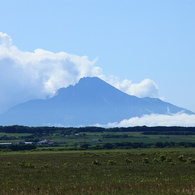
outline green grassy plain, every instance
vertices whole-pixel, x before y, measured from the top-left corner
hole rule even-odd
[[[194,142],[195,138],[195,135],[147,135],[140,134],[143,132],[110,132],[112,133],[104,132],[82,132],[82,134],[80,135],[84,134],[84,136],[69,136],[67,137],[56,134],[55,134],[51,136],[42,136],[42,139],[47,139],[51,141],[60,142],[65,142],[66,144],[67,145],[72,146],[76,144],[81,145],[79,144],[85,143],[93,145],[97,145],[97,144],[101,145],[105,143],[110,143],[125,142],[129,142],[133,143],[138,142],[148,143],[163,142]],[[118,135],[128,135],[128,137],[126,138],[104,138],[105,134],[106,136],[107,134]],[[101,141],[101,143],[95,142],[91,140],[96,139],[102,140]]]
[[[0,132],[0,136],[6,136],[4,135],[9,136],[21,137],[28,136],[32,135],[32,133],[8,133]]]
[[[195,152],[194,148],[169,148],[163,149],[152,148],[148,149],[113,150],[80,151],[44,152],[31,151],[15,152],[0,152],[0,191],[2,195],[10,195],[14,194],[21,195],[62,195],[66,194],[71,195],[88,195],[93,194],[97,195],[101,194],[103,195],[110,194],[114,195],[123,194],[134,195],[138,194],[143,195],[156,195],[195,194]]]

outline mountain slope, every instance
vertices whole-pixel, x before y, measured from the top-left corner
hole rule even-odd
[[[137,116],[139,117],[145,114],[157,113],[158,114],[165,114],[181,112],[192,114],[192,112],[182,108],[173,105],[155,98],[138,98],[124,93],[98,78],[96,77],[87,77],[81,79],[76,85],[65,88],[59,89],[56,95],[50,99],[42,100],[34,100],[15,106],[0,117],[0,125],[12,125],[16,124],[21,125],[35,126],[52,125],[74,126],[99,124],[106,124],[110,122],[118,122],[122,120]]]

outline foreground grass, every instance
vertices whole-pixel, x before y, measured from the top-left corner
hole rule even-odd
[[[66,194],[70,195],[75,194],[146,194],[195,194],[195,151],[192,149],[167,149],[145,149],[137,150],[91,151],[87,152],[79,151],[44,153],[16,153],[0,154],[0,191],[2,195],[18,194],[31,195],[40,194],[57,195]]]

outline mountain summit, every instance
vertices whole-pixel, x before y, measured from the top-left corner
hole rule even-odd
[[[106,124],[110,122],[119,122],[124,119],[128,119],[132,117],[140,117],[146,114],[167,114],[181,112],[189,114],[194,114],[190,111],[176,106],[156,98],[138,98],[138,97],[129,95],[119,90],[102,80],[96,77],[86,77],[81,79],[76,85],[59,89],[55,96],[49,99],[32,100],[14,107],[9,110],[0,117],[0,125],[15,125],[40,126],[48,125],[79,126],[84,126],[98,124]]]

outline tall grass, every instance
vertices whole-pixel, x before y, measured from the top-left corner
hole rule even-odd
[[[168,194],[172,195],[177,194],[195,194],[195,164],[193,160],[195,159],[195,152],[184,152],[186,153],[171,151],[169,148],[169,151],[163,150],[136,150],[116,151],[76,152],[52,153],[36,153],[0,154],[0,193],[3,195],[18,194],[32,195],[39,194],[49,194],[62,195],[66,194],[70,195],[77,194],[148,194]]]

